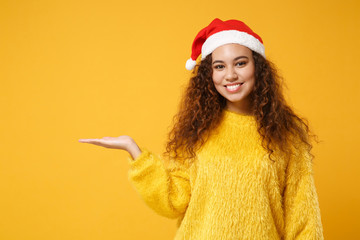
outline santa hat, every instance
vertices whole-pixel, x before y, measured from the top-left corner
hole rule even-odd
[[[202,57],[202,60],[208,55],[212,53],[217,47],[230,43],[237,43],[241,45],[245,46],[254,51],[260,54],[265,58],[265,51],[263,43],[261,37],[251,30],[246,24],[241,21],[237,20],[233,20],[223,21],[217,18],[215,18],[209,25],[201,30],[197,35],[194,40],[192,47],[192,52],[191,57],[186,63],[186,70],[192,70],[196,64],[196,60],[201,53]]]

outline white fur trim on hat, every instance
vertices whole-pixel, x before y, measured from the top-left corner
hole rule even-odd
[[[236,30],[225,30],[214,34],[208,37],[204,43],[202,47],[202,59],[203,59],[208,55],[214,51],[217,47],[230,43],[237,43],[241,45],[245,46],[254,51],[260,54],[265,58],[265,51],[264,46],[258,39],[251,35],[245,32],[241,32]]]

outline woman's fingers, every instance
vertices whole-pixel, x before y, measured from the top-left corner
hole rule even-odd
[[[93,143],[99,140],[100,139],[79,139],[79,142],[88,143]]]
[[[108,147],[109,142],[108,144],[107,141],[108,140],[110,139],[106,139],[102,138],[104,139],[80,139],[79,142],[88,143],[101,146],[106,147]]]

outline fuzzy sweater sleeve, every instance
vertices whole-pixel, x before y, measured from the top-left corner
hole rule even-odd
[[[146,149],[142,149],[142,153],[134,160],[129,156],[128,160],[130,167],[128,174],[128,178],[146,204],[156,212],[161,215],[170,218],[177,218],[183,215],[187,208],[190,198],[190,187],[189,174],[187,169],[178,166],[174,167],[166,167],[162,159]]]
[[[323,230],[320,213],[319,203],[314,181],[312,163],[312,158],[309,152],[303,149],[306,148],[299,148],[294,158],[289,161],[286,174],[286,185],[284,193],[285,232],[285,240],[290,240],[297,239],[316,240],[323,239]]]

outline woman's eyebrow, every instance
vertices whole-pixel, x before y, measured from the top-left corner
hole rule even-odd
[[[239,56],[235,58],[232,60],[234,61],[238,60],[242,58],[247,58],[248,60],[248,57],[246,56]],[[218,62],[221,63],[225,62],[221,60],[216,60],[212,63],[214,64]]]

